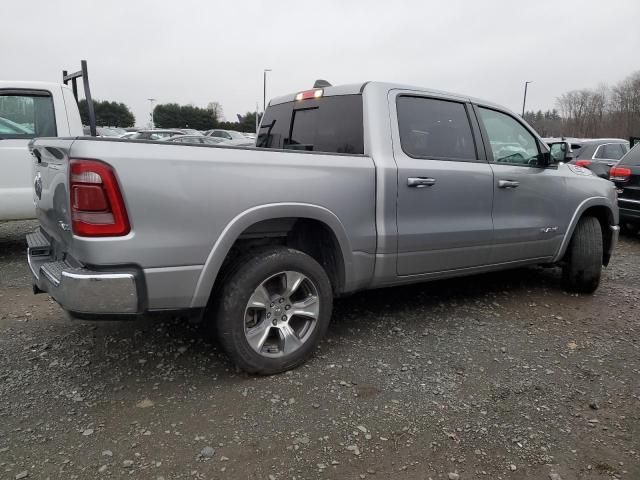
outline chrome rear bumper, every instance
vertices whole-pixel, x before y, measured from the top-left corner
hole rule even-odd
[[[91,270],[67,260],[56,260],[51,257],[51,250],[47,237],[40,231],[27,235],[28,251],[28,261],[33,277],[34,286],[38,289],[49,294],[66,310],[73,314],[106,315],[135,314],[143,312],[140,303],[138,274],[134,271],[121,271],[115,268],[111,271],[101,271]]]

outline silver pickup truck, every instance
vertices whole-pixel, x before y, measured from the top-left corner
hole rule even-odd
[[[618,209],[614,185],[577,166],[554,162],[545,143],[522,119],[500,106],[464,96],[408,86],[371,82],[363,84],[316,88],[272,100],[261,123],[256,146],[245,148],[97,138],[36,139],[31,146],[35,164],[35,200],[41,228],[28,236],[28,256],[36,292],[48,292],[72,316],[84,318],[123,318],[165,311],[194,315],[211,325],[226,352],[240,368],[267,375],[292,368],[307,360],[329,327],[333,298],[362,290],[472,274],[533,264],[561,265],[565,287],[571,291],[589,293],[598,287],[602,265],[607,265],[618,238]]]

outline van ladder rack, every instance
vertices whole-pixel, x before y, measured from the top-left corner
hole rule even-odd
[[[86,60],[81,60],[81,70],[70,74],[65,70],[63,70],[63,84],[68,85],[69,80],[71,80],[73,93],[77,103],[78,100],[77,78],[82,77],[83,83],[83,87],[87,104],[90,132],[91,136],[97,137],[95,112],[89,85],[87,62]]]

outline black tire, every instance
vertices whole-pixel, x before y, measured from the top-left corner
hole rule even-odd
[[[268,375],[279,373],[295,368],[307,360],[312,354],[326,333],[331,319],[333,297],[331,283],[323,267],[310,256],[297,250],[285,247],[274,247],[259,250],[235,262],[226,273],[224,283],[219,291],[216,310],[215,327],[220,344],[233,362],[241,369],[249,373]],[[250,345],[245,333],[245,313],[250,298],[256,289],[269,278],[283,271],[293,271],[301,273],[311,281],[316,290],[319,301],[319,311],[315,326],[304,343],[295,351],[277,358],[270,358],[255,351]]]
[[[577,293],[593,293],[598,287],[601,275],[603,255],[603,243],[601,226],[597,218],[588,216],[581,218],[576,227],[564,258],[565,262],[563,269],[563,285],[569,291]]]

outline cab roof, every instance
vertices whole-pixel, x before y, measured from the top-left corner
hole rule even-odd
[[[19,89],[42,90],[50,90],[58,88],[70,88],[63,84],[55,82],[29,81],[19,80],[0,80],[0,89]]]
[[[453,99],[461,101],[467,101],[484,105],[496,107],[500,109],[505,110],[503,106],[484,100],[465,95],[433,89],[396,83],[375,81],[369,81],[362,83],[357,83],[325,87],[320,87],[323,91],[323,96],[332,96],[361,94],[366,91],[373,90],[383,91],[400,90],[412,91],[418,93]],[[308,89],[302,89],[297,92],[289,94],[272,99],[269,103],[270,106],[294,101],[297,94],[304,91],[315,90],[319,88],[310,88]]]

